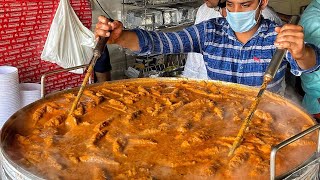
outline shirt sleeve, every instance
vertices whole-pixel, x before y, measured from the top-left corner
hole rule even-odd
[[[288,51],[286,54],[286,58],[290,64],[291,68],[291,73],[297,76],[299,76],[303,73],[310,73],[319,70],[320,64],[320,48],[312,44],[308,43],[306,43],[306,46],[309,46],[313,48],[316,54],[316,65],[310,69],[304,70],[299,67],[297,63],[293,58],[290,52]]]
[[[207,73],[203,58],[203,55],[198,53],[188,53],[187,59],[186,63],[184,67],[183,76],[189,78],[195,78],[204,79],[208,79]]]
[[[142,55],[155,54],[174,54],[191,52],[195,52],[202,53],[202,47],[204,47],[204,39],[205,23],[199,23],[201,24],[194,25],[177,32],[167,32],[147,31],[140,29],[136,29],[132,30],[137,34],[139,40],[139,44],[140,50],[134,53]]]

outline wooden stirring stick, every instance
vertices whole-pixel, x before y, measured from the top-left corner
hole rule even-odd
[[[243,122],[240,129],[228,154],[228,156],[234,155],[233,154],[236,149],[240,144],[241,143],[244,136],[245,132],[249,126],[255,111],[256,110],[258,105],[265,90],[267,86],[267,84],[271,81],[264,80],[263,84],[262,84],[258,94],[251,106],[250,109],[249,114]]]
[[[269,82],[271,82],[279,68],[282,61],[287,51],[286,49],[277,49],[270,62],[266,71],[264,75],[263,82],[263,83],[260,88],[259,92],[255,99],[250,108],[249,114],[243,122],[239,131],[228,154],[228,156],[232,156],[237,147],[240,145],[243,139],[245,132],[249,126],[255,111],[256,110],[258,105],[265,90]],[[292,24],[297,24],[299,20],[299,16],[292,16],[289,23]]]
[[[65,123],[72,126],[77,125],[76,119],[73,117],[73,113],[75,110],[77,106],[85,88],[87,83],[88,83],[90,77],[94,68],[94,66],[96,62],[101,56],[104,50],[108,38],[104,37],[100,37],[100,38],[93,52],[93,56],[89,64],[86,74],[79,90],[76,98],[73,103]]]

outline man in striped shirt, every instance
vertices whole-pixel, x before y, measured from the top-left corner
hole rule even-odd
[[[128,48],[140,54],[174,54],[190,52],[195,52],[202,53],[206,66],[209,79],[219,80],[258,87],[262,84],[264,73],[277,47],[288,49],[285,59],[282,63],[273,81],[269,84],[268,89],[274,92],[284,92],[282,86],[284,79],[286,65],[289,61],[291,68],[291,72],[295,75],[301,75],[302,72],[311,72],[319,69],[320,59],[320,49],[313,45],[304,43],[303,28],[300,26],[287,24],[280,28],[274,22],[264,19],[261,15],[261,11],[268,5],[268,0],[227,0],[226,7],[227,17],[208,20],[177,32],[162,32],[146,31],[141,29],[129,30],[123,30],[123,26],[121,22],[117,21],[111,22],[104,17],[100,16],[95,32],[97,36],[103,36],[110,37],[108,43],[115,43],[125,48]]]
[[[197,24],[203,21],[205,21],[213,18],[224,17],[226,16],[226,12],[225,8],[226,4],[226,0],[205,0],[205,3],[200,6],[198,10],[196,15],[195,24]],[[196,53],[188,53],[187,59],[186,63],[184,67],[183,76],[189,78],[208,79],[207,73],[202,54]],[[275,22],[275,23],[279,25],[283,25],[283,23],[279,17],[277,15],[271,8],[267,6],[266,8],[262,10],[261,14],[265,19],[269,19]]]

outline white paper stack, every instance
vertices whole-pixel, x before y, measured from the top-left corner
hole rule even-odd
[[[41,85],[36,83],[21,83],[20,85],[21,103],[21,108],[41,98]]]
[[[18,73],[18,69],[14,67],[8,66],[0,66],[0,129],[12,114],[13,115],[16,111],[20,109],[21,105],[20,98],[19,86]]]

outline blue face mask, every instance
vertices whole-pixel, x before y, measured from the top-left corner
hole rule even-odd
[[[235,32],[246,32],[253,28],[257,23],[257,22],[255,19],[256,12],[259,6],[261,1],[260,0],[259,4],[255,10],[244,12],[230,12],[226,7],[226,11],[227,13],[226,19],[231,27]],[[259,17],[260,19],[260,15],[259,13]]]

